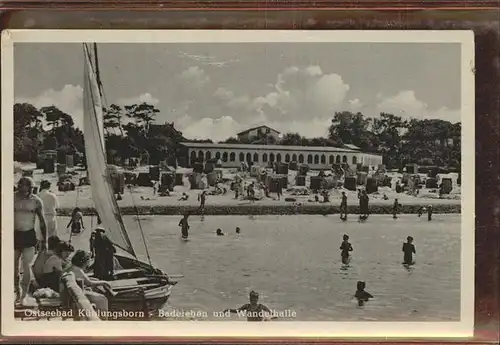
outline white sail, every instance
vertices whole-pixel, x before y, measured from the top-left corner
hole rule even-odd
[[[88,168],[92,194],[92,198],[103,225],[106,230],[106,234],[115,245],[135,256],[134,250],[126,232],[118,206],[115,198],[112,184],[107,165],[104,142],[103,124],[102,103],[94,67],[91,62],[92,52],[88,45],[84,43],[83,47],[84,53],[84,93],[83,97],[84,121],[84,135],[86,158]]]

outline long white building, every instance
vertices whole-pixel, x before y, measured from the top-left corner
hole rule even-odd
[[[294,161],[300,164],[303,163],[307,164],[313,169],[329,169],[335,163],[348,163],[353,170],[359,162],[366,166],[375,167],[382,163],[382,156],[377,154],[365,153],[359,150],[347,148],[327,147],[295,146],[273,145],[235,144],[197,143],[185,142],[181,144],[187,149],[188,160],[191,164],[196,161],[205,161],[212,158],[220,159],[224,168],[239,167],[240,163],[244,161],[263,166],[271,162],[282,162],[286,163]]]

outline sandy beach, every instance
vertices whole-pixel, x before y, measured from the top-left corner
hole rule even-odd
[[[256,196],[261,199],[252,201],[241,195],[236,200],[235,193],[229,189],[229,182],[221,185],[228,191],[224,194],[210,195],[214,188],[210,187],[206,189],[209,194],[206,201],[205,215],[219,215],[230,214],[234,215],[283,214],[334,214],[339,212],[341,193],[345,192],[348,198],[348,213],[357,213],[359,203],[356,191],[350,191],[343,188],[331,189],[329,193],[329,202],[323,202],[321,196],[319,202],[314,200],[314,195],[309,190],[307,195],[300,195],[293,184],[294,176],[292,171],[289,175],[289,188],[283,190],[283,194],[278,201],[277,193],[270,193],[269,198],[265,196],[262,190],[256,190]],[[199,206],[198,196],[202,190],[190,189],[188,178],[189,171],[185,173],[182,186],[175,186],[169,196],[160,196],[154,192],[152,187],[126,186],[122,199],[118,201],[122,214],[127,215],[145,215],[149,214],[168,215],[177,215],[186,212],[196,212]],[[401,205],[399,212],[403,214],[408,213],[416,213],[421,206],[433,205],[433,213],[461,213],[460,191],[455,190],[444,198],[439,198],[435,190],[421,189],[418,197],[402,193],[397,193],[389,187],[379,187],[378,192],[370,194],[370,213],[375,214],[390,214],[396,197]],[[71,180],[77,185],[74,191],[61,192],[57,190],[57,173],[49,174],[43,174],[43,170],[34,170],[33,179],[37,185],[43,180],[49,180],[52,184],[51,190],[57,195],[60,204],[59,215],[70,215],[75,206],[81,208],[84,214],[95,214],[90,185],[78,186],[79,177],[86,176],[85,171],[77,171]],[[242,173],[244,184],[252,183],[256,179]],[[183,193],[188,196],[188,200],[179,200]],[[301,186],[298,190],[308,190]]]

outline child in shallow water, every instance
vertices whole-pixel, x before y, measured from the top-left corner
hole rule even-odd
[[[342,242],[340,247],[341,253],[341,257],[342,263],[346,265],[349,264],[350,260],[350,252],[354,250],[353,249],[352,245],[348,242],[349,238],[349,236],[345,234],[344,236],[343,234],[343,242]]]
[[[413,237],[409,236],[407,238],[407,242],[403,244],[402,250],[404,253],[404,260],[403,264],[408,265],[413,265],[414,263],[413,258],[413,254],[416,253],[415,247],[413,243]]]
[[[85,229],[83,223],[83,215],[79,207],[77,207],[73,210],[72,215],[70,221],[67,226],[68,229],[71,225],[71,233],[74,234],[79,234]]]
[[[373,298],[373,296],[365,290],[366,286],[366,283],[362,281],[358,281],[357,284],[357,290],[355,294],[355,298],[358,300],[358,304],[359,306],[363,306],[365,302],[366,302],[371,298]]]
[[[219,227],[216,231],[216,235],[219,236],[223,236],[225,235]]]

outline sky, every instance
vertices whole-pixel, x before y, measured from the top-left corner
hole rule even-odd
[[[340,111],[362,112],[365,116],[376,117],[383,111],[407,118],[429,119],[438,118],[455,123],[460,121],[461,93],[461,46],[455,43],[158,43],[140,43],[124,44],[98,43],[99,64],[106,103],[123,105],[147,102],[156,106],[160,111],[156,119],[157,123],[171,122],[189,138],[223,140],[243,130],[257,125],[266,124],[284,133],[297,132],[306,137],[324,136],[335,112]],[[83,129],[83,49],[81,44],[67,43],[16,43],[14,47],[14,74],[15,102],[27,102],[39,107],[54,105],[74,117],[76,125]]]

